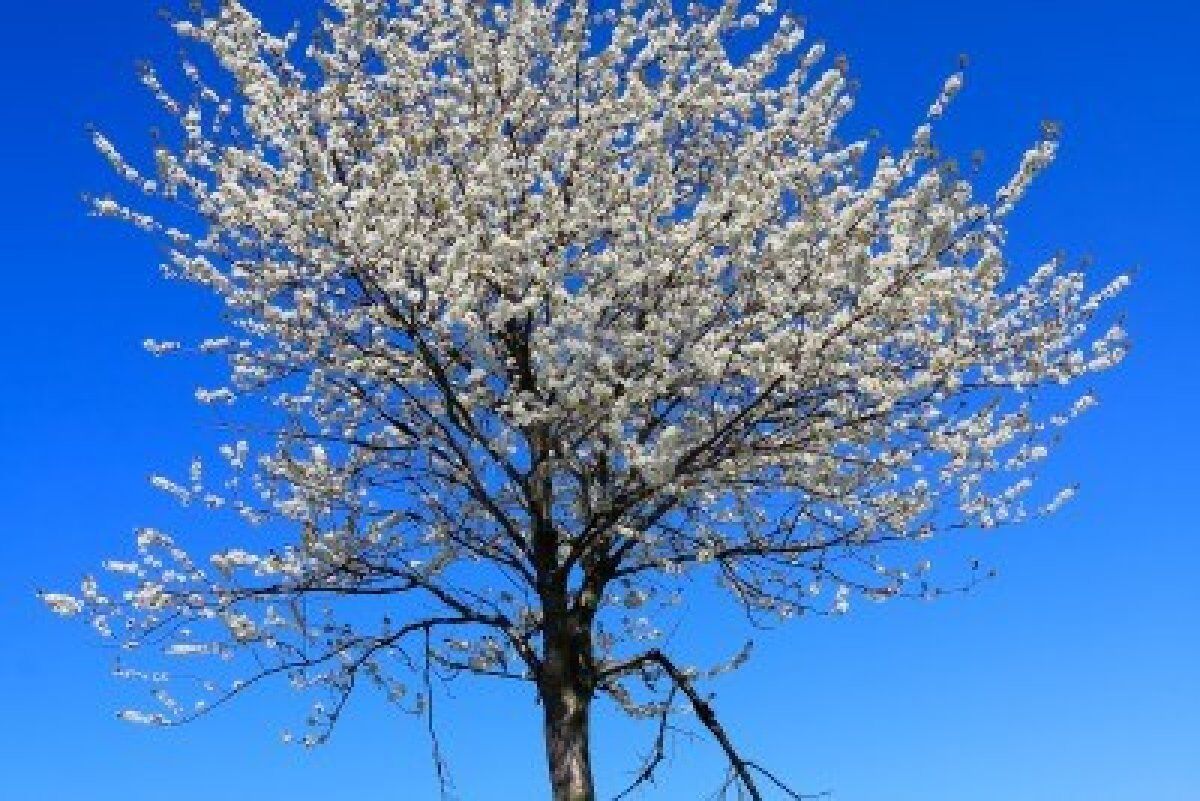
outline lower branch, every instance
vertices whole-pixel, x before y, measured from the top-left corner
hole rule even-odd
[[[730,764],[731,774],[730,781],[741,785],[752,801],[764,801],[754,774],[759,774],[794,801],[807,801],[828,796],[828,792],[802,794],[789,787],[773,773],[755,762],[745,758],[736,749],[712,707],[697,691],[691,678],[662,652],[655,649],[618,666],[611,673],[626,674],[640,665],[651,664],[659,666],[672,682],[672,688],[663,709],[651,756],[632,784],[613,800],[620,801],[637,787],[651,780],[653,773],[665,757],[664,744],[667,727],[666,718],[676,691],[682,692],[701,722],[717,742]]]
[[[449,778],[447,774],[447,766],[442,751],[434,719],[434,704],[433,689],[431,677],[431,662],[434,656],[430,641],[430,628],[425,628],[425,654],[423,672],[423,679],[425,695],[425,706],[427,730],[430,737],[432,752],[432,756],[439,787],[439,795],[443,800],[449,798]]]
[[[660,666],[679,690],[685,695],[699,719],[718,742],[738,779],[753,801],[763,801],[763,797],[751,773],[753,765],[738,753],[709,703],[697,692],[689,677],[664,654],[656,649],[646,653],[646,660]]]

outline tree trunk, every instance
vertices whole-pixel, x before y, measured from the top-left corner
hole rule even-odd
[[[539,678],[539,689],[542,699],[547,760],[553,801],[596,801],[590,754],[590,709],[594,687],[591,651],[591,616],[568,610],[562,592],[554,591],[543,594],[545,619],[544,640],[544,655]]]
[[[569,682],[562,682],[556,687],[544,687],[543,692],[546,750],[553,801],[596,801],[590,756],[589,716],[591,699],[587,693],[571,686]]]

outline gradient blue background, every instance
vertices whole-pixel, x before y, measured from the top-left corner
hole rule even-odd
[[[1000,567],[1002,577],[968,598],[857,609],[848,619],[799,622],[768,636],[744,672],[717,685],[719,707],[744,749],[806,790],[833,789],[837,801],[1191,801],[1200,800],[1200,644],[1196,505],[1200,437],[1197,233],[1200,142],[1194,47],[1200,16],[1192,3],[917,0],[804,0],[812,31],[849,56],[863,86],[852,124],[901,143],[962,51],[973,59],[966,91],[941,129],[951,152],[985,147],[992,176],[1012,166],[1044,117],[1064,122],[1063,154],[1014,218],[1014,254],[1028,266],[1058,249],[1096,255],[1100,275],[1140,266],[1134,289],[1121,300],[1137,349],[1120,373],[1097,379],[1102,404],[1075,426],[1045,472],[1049,478],[1082,482],[1081,497],[1052,521],[969,539],[960,547]],[[206,518],[183,518],[144,482],[151,470],[183,474],[189,455],[210,449],[219,420],[190,401],[193,388],[214,366],[149,357],[138,346],[144,336],[185,337],[209,331],[214,309],[196,290],[157,278],[157,246],[124,226],[85,218],[78,195],[116,186],[84,134],[85,122],[97,121],[120,142],[143,144],[154,110],[132,75],[135,58],[168,62],[177,45],[147,2],[60,0],[7,5],[3,15],[0,231],[3,295],[0,337],[0,800],[17,801],[199,801],[433,798],[432,774],[422,726],[365,697],[352,706],[332,744],[313,754],[280,745],[277,731],[298,719],[300,708],[273,689],[184,730],[162,732],[119,724],[113,717],[129,689],[106,677],[110,658],[87,632],[48,616],[32,597],[39,586],[68,586],[105,556],[124,552],[136,524],[171,525],[201,543],[220,538]],[[488,684],[458,685],[442,703],[445,746],[464,801],[516,801],[545,797],[537,713],[528,695]],[[720,774],[719,756],[708,744],[681,744],[653,799],[701,799]],[[602,788],[609,797],[644,746],[602,709],[597,742]],[[309,3],[252,2],[280,22]],[[713,638],[735,640],[740,632],[713,627]]]

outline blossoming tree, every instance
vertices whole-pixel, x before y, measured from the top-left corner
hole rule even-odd
[[[530,682],[541,707],[554,800],[592,801],[588,716],[601,696],[658,731],[655,750],[634,784],[649,781],[660,760],[668,715],[692,712],[729,759],[729,783],[756,799],[782,782],[737,750],[701,683],[745,658],[700,668],[684,662],[655,625],[697,580],[711,579],[754,619],[845,613],[853,599],[939,594],[920,542],[942,532],[1016,522],[1060,506],[1071,490],[1031,499],[1031,466],[1092,395],[1046,393],[1058,405],[1038,415],[1030,389],[1067,383],[1117,363],[1127,348],[1120,327],[1098,330],[1092,318],[1126,279],[1093,292],[1056,258],[1020,280],[1007,275],[1004,220],[1057,149],[1052,131],[1032,147],[995,198],[978,199],[969,181],[936,154],[931,127],[963,83],[953,74],[906,146],[892,153],[836,136],[853,98],[843,63],[825,67],[822,45],[802,46],[802,27],[763,0],[753,12],[631,0],[599,14],[584,0],[336,0],[311,39],[272,34],[237,0],[171,24],[224,72],[218,83],[185,59],[191,100],[178,100],[148,65],[141,78],[179,128],[154,140],[155,168],[140,169],[97,132],[98,148],[143,199],[94,198],[94,211],[163,237],[171,254],[166,272],[201,285],[224,301],[228,326],[194,348],[229,360],[229,386],[199,391],[201,402],[259,406],[260,435],[222,447],[218,477],[195,461],[189,481],[154,480],[182,501],[222,508],[246,518],[247,541],[200,562],[157,529],[140,530],[135,558],[105,563],[119,589],[86,578],[80,592],[43,594],[56,612],[89,615],[98,630],[149,660],[117,672],[154,683],[159,709],[121,712],[128,720],[168,726],[195,718],[273,677],[318,695],[300,742],[323,743],[355,689],[371,684],[409,711],[429,714],[432,681],[462,674]],[[760,29],[758,49],[734,58],[728,42],[743,29]],[[187,659],[190,685],[164,663]],[[193,348],[148,341],[154,353]]]

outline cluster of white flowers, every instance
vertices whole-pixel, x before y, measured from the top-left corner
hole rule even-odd
[[[146,725],[166,725],[169,721],[168,717],[161,713],[148,713],[137,710],[123,710],[117,713],[117,717],[123,721]]]
[[[144,340],[143,345],[146,351],[157,356],[174,352],[180,349],[181,345],[178,341],[161,341],[148,338]]]
[[[961,73],[949,77],[907,147],[892,155],[838,136],[854,98],[843,66],[821,68],[824,46],[803,47],[803,28],[764,0],[750,14],[731,1],[711,11],[636,0],[595,18],[584,1],[524,0],[487,7],[469,0],[336,0],[309,48],[272,34],[237,0],[225,0],[214,15],[175,23],[178,33],[209,49],[233,80],[225,99],[187,62],[194,100],[176,101],[149,67],[142,80],[179,127],[155,147],[156,180],[147,180],[100,134],[95,141],[114,168],[140,190],[196,211],[195,231],[173,228],[110,198],[95,200],[94,211],[163,235],[172,251],[167,270],[220,296],[234,325],[196,348],[229,360],[229,386],[196,391],[203,404],[266,396],[281,420],[256,461],[243,440],[219,451],[234,476],[206,494],[198,462],[185,486],[157,476],[153,483],[181,501],[232,508],[248,522],[300,532],[295,542],[220,551],[206,572],[158,531],[140,531],[138,562],[109,561],[110,572],[137,580],[121,602],[44,594],[54,611],[123,621],[129,648],[169,631],[168,656],[270,652],[269,670],[342,699],[363,675],[395,699],[408,697],[393,673],[420,662],[406,649],[439,626],[457,631],[426,650],[446,669],[528,676],[552,641],[546,634],[567,611],[602,628],[606,665],[659,641],[665,624],[627,612],[676,595],[688,573],[707,570],[754,615],[845,614],[855,594],[878,600],[929,593],[927,560],[908,570],[878,561],[892,544],[905,549],[941,530],[1025,520],[1030,467],[1047,455],[1055,430],[1096,402],[1090,392],[1042,423],[1027,391],[1067,383],[1120,362],[1128,347],[1121,327],[1094,337],[1092,319],[1128,279],[1089,294],[1083,274],[1053,259],[1023,281],[1007,272],[1004,219],[1057,151],[1053,135],[1033,145],[993,202],[978,200],[971,184],[938,159],[932,128],[964,84]],[[360,597],[415,595],[438,612],[406,624],[385,615],[376,632],[340,606]],[[763,27],[761,47],[739,60],[727,52],[729,33]],[[599,684],[629,710],[640,708],[617,680]],[[311,718],[317,730],[334,724],[338,702]],[[146,340],[152,354],[181,350],[179,343]],[[252,684],[213,684],[220,699]],[[210,641],[179,632],[201,625]],[[575,605],[542,607],[562,595]]]
[[[82,612],[84,608],[83,602],[73,596],[67,594],[50,592],[52,593],[41,593],[40,598],[55,613],[67,617],[72,617]]]

